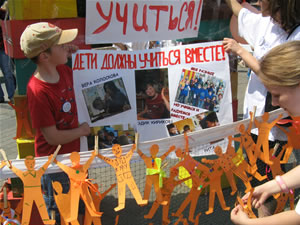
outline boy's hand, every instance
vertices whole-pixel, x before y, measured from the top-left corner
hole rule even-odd
[[[81,124],[80,123],[79,128],[81,132],[81,136],[88,136],[89,135],[91,131],[90,132],[90,128],[88,124],[88,123],[85,122]]]
[[[223,43],[225,51],[228,53],[232,52],[233,53],[239,55],[239,51],[240,51],[242,47],[233,39],[228,38],[224,38]]]

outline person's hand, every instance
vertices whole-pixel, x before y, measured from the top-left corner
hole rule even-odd
[[[79,47],[73,44],[64,44],[64,47],[68,53],[68,55],[66,56],[71,57],[72,54],[76,52],[79,48]]]
[[[240,54],[238,53],[242,48],[234,39],[226,38],[224,38],[223,41],[224,50],[228,53],[232,53],[231,52],[238,55]]]
[[[170,148],[171,151],[174,151],[176,148],[175,144],[174,146],[173,144]]]
[[[255,187],[252,197],[252,207],[256,208],[256,209],[260,207],[271,195],[271,193],[269,193],[269,189],[268,186],[269,182],[266,183],[259,186]],[[250,195],[250,192],[248,192],[248,193],[244,195],[242,199],[245,203],[247,202]]]
[[[241,205],[237,205],[231,212],[231,220],[234,224],[238,225],[242,225],[247,223],[248,219],[249,221],[250,219],[247,214],[243,211],[243,209]]]
[[[206,158],[202,158],[204,159],[201,159],[202,164],[203,163],[207,163],[208,162]]]
[[[81,136],[88,136],[89,135],[91,131],[90,132],[90,128],[87,122],[85,122],[81,124],[80,123],[79,128],[81,132]]]

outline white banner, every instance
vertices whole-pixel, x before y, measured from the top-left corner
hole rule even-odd
[[[207,129],[196,131],[188,134],[189,140],[190,154],[193,156],[202,156],[215,154],[214,151],[215,144],[211,145],[210,143],[227,137],[230,135],[234,135],[239,133],[239,126],[244,123],[246,130],[249,125],[250,119],[248,119]],[[177,136],[145,142],[141,142],[138,147],[147,155],[149,155],[149,149],[154,144],[158,144],[160,149],[159,154],[161,155],[168,151],[170,146],[174,145],[178,148],[185,149],[185,141],[183,135],[177,135]],[[17,176],[6,166],[0,169],[0,179],[12,178]],[[279,115],[283,113],[285,118],[287,115],[282,108],[274,111],[270,112],[269,122],[275,120]],[[58,155],[56,159],[66,165],[71,166],[71,162],[69,158],[69,154],[62,155]],[[96,157],[91,166],[91,168],[96,168],[108,166],[108,164]],[[12,165],[22,170],[26,170],[23,158],[18,160],[12,160]],[[91,155],[91,151],[87,151],[85,152],[80,152],[81,159],[79,163],[83,164],[88,160]],[[35,169],[39,169],[48,159],[48,157],[36,157],[36,164]],[[46,171],[45,173],[52,173],[61,172],[60,168],[53,163]],[[104,149],[98,151],[103,155],[110,158],[115,158],[111,149]],[[125,145],[127,146],[122,146],[124,156],[132,147],[132,145]],[[132,163],[136,160],[141,160],[139,155],[135,152],[130,163]],[[226,151],[226,138],[223,143],[218,142],[218,145],[222,146],[223,152]],[[202,149],[198,149],[198,146],[205,144]],[[261,121],[261,116],[255,118]],[[174,153],[171,153],[170,157],[174,157]],[[253,122],[252,126],[254,129],[255,125]]]
[[[198,33],[202,9],[203,0],[189,0],[185,1],[179,0],[155,0],[151,1],[143,0],[137,0],[133,1],[123,0],[114,1],[108,0],[87,0],[86,5],[86,44],[111,43],[158,40],[173,40],[181,38],[196,37]]]

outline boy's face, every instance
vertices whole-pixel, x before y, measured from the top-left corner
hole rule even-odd
[[[64,64],[66,64],[68,60],[67,55],[68,57],[68,52],[64,45],[55,45],[51,47],[51,51],[52,52],[48,53],[49,57],[49,62],[50,62],[57,65]]]

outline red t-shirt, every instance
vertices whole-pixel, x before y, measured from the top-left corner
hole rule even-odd
[[[56,66],[60,77],[59,82],[54,84],[43,82],[32,75],[27,87],[27,94],[29,109],[32,121],[32,126],[36,129],[35,144],[35,152],[36,156],[47,156],[53,153],[57,146],[49,145],[42,134],[40,128],[47,127],[55,125],[58,130],[64,130],[76,128],[78,127],[78,118],[74,92],[73,87],[72,69],[65,65]],[[69,143],[62,145],[59,154],[71,153],[71,152],[80,150],[80,139],[77,139]]]
[[[146,99],[147,111],[148,109],[147,114],[148,118],[153,119],[160,119],[164,117],[165,107],[164,101],[163,100],[161,94],[157,94],[159,95],[154,99]]]

